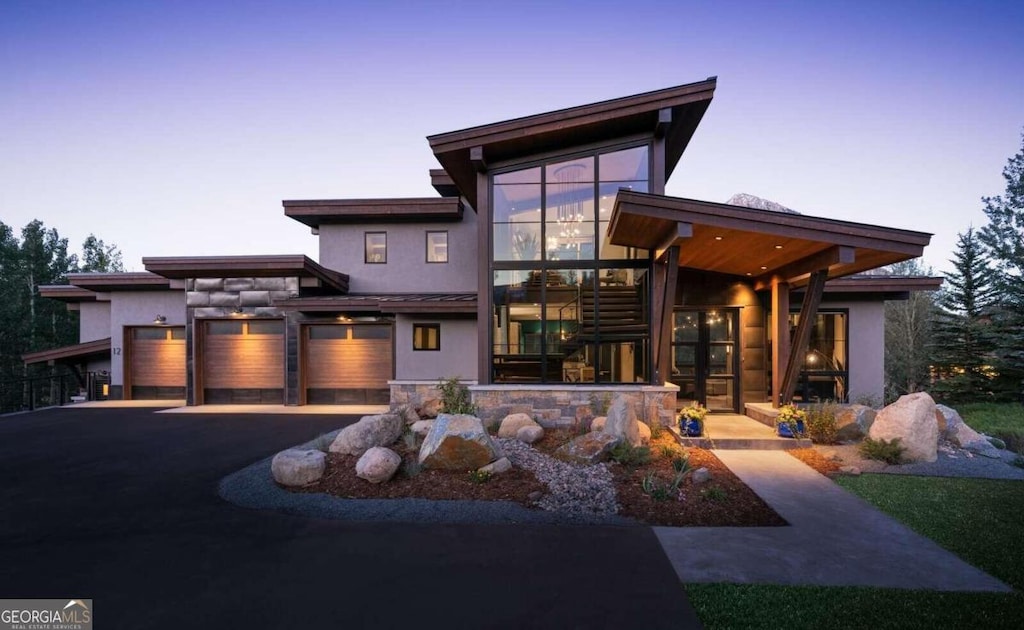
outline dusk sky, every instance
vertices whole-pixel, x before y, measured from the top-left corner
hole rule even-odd
[[[316,240],[305,226],[284,217],[281,199],[434,196],[427,170],[437,167],[424,136],[719,76],[715,98],[667,188],[667,194],[722,202],[740,191],[773,200],[806,214],[932,232],[924,263],[944,271],[958,231],[985,224],[980,197],[1003,193],[1002,168],[1020,146],[1024,121],[1024,2],[602,2],[187,2],[1,1],[0,9],[0,219],[17,231],[35,217],[60,231],[77,250],[90,232],[121,247],[128,270],[142,270],[142,256],[296,253],[317,257]]]

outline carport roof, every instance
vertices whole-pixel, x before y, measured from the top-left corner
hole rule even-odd
[[[776,276],[797,287],[805,283],[810,272],[828,267],[830,279],[846,276],[920,256],[932,236],[928,233],[674,197],[620,190],[611,216],[610,239],[613,244],[659,250],[675,245],[680,245],[679,266],[756,279],[761,287]]]
[[[72,363],[91,358],[110,358],[111,338],[103,339],[25,354],[21,357],[25,364],[43,363],[52,361],[57,362]]]

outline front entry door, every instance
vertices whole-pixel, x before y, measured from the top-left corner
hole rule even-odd
[[[692,401],[697,401],[713,411],[738,413],[738,311],[734,309],[688,309],[674,311],[672,343],[672,372],[671,381],[681,388],[677,399],[685,405]]]

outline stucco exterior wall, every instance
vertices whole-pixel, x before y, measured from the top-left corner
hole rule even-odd
[[[476,372],[477,330],[475,319],[445,319],[433,318],[429,316],[400,315],[396,316],[395,339],[396,380],[434,380],[442,378],[458,377],[463,380],[472,379]],[[413,351],[413,323],[440,323],[440,351]]]
[[[79,306],[80,326],[79,342],[83,343],[106,338],[110,336],[111,326],[111,302],[81,302]]]
[[[322,225],[319,229],[319,263],[326,267],[348,274],[351,293],[426,292],[475,292],[477,288],[477,272],[480,261],[477,255],[476,212],[466,209],[461,222],[406,224]],[[365,232],[387,232],[387,262],[383,264],[365,264],[364,259],[364,236]],[[448,231],[448,263],[426,263],[426,231]]]
[[[884,301],[858,301],[854,302],[824,301],[819,310],[848,309],[849,315],[849,367],[848,398],[850,402],[863,402],[867,400],[877,403],[882,403],[884,390]]]
[[[111,338],[111,386],[123,386],[123,360],[124,326],[151,325],[157,314],[166,316],[166,325],[184,326],[186,322],[185,291],[167,291],[128,291],[111,293],[110,312],[110,326],[108,334]]]

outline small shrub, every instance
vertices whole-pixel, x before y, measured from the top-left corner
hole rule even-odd
[[[483,484],[488,482],[492,478],[492,474],[488,471],[476,470],[472,470],[468,472],[468,474],[471,482],[478,484]]]
[[[680,456],[674,457],[672,461],[673,469],[679,474],[684,474],[688,472],[690,468],[689,456],[687,453]]]
[[[651,459],[651,452],[649,446],[642,446],[634,447],[627,442],[623,441],[614,447],[610,454],[610,458],[621,465],[633,468],[648,464]]]
[[[422,471],[423,467],[417,459],[410,459],[403,462],[401,470],[404,476],[411,479],[419,475]]]
[[[406,449],[410,451],[417,450],[419,447],[419,435],[414,432],[407,426],[402,436],[402,442]]]
[[[648,425],[651,431],[651,439],[654,440],[659,439],[664,429],[659,421],[656,420]]]
[[[661,457],[668,459],[673,458],[677,456],[678,450],[674,445],[667,444],[659,445],[659,452]]]
[[[814,443],[823,444],[835,444],[837,432],[836,416],[838,409],[836,404],[830,401],[823,403],[819,403],[811,407],[807,414],[806,429],[809,437]]]
[[[895,438],[889,441],[883,439],[875,440],[871,438],[865,438],[859,447],[859,452],[866,458],[885,462],[889,464],[900,464],[902,460],[902,456],[906,448],[900,445],[900,438]]]
[[[465,414],[474,415],[478,412],[476,406],[471,402],[469,391],[460,381],[456,376],[448,379],[440,379],[438,386],[441,396],[442,406],[445,413],[454,414]]]
[[[729,493],[723,487],[717,486],[712,486],[703,489],[701,492],[702,497],[713,502],[720,502],[726,499]]]
[[[641,482],[641,488],[646,494],[656,501],[660,502],[679,495],[679,488],[686,474],[685,472],[677,472],[671,483],[662,483],[653,472],[645,475]]]

